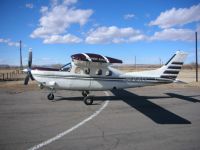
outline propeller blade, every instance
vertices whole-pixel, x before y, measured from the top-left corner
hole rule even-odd
[[[29,78],[31,78],[31,80],[35,80],[34,79],[31,73],[32,59],[32,49],[29,49],[29,53],[28,64],[28,68],[24,69],[23,72],[28,74],[26,75],[28,76],[26,76],[24,81],[24,85],[27,85],[29,81]]]
[[[35,80],[32,75],[31,72],[28,72],[29,76],[31,79],[31,80]]]
[[[24,85],[27,85],[29,81],[29,75],[28,73],[24,81]]]
[[[28,67],[31,68],[32,64],[32,49],[29,49],[29,56],[28,63]]]

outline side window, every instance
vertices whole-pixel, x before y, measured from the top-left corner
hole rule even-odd
[[[89,68],[85,68],[84,70],[85,74],[90,74],[90,69]]]
[[[72,68],[71,63],[69,63],[65,65],[60,68],[60,71],[64,71],[69,72],[71,71],[71,66]]]
[[[106,70],[106,76],[112,76],[112,71],[108,70],[107,72]]]
[[[97,75],[102,75],[102,70],[101,69],[97,69],[95,73]]]
[[[81,71],[80,67],[76,67],[75,72],[75,73],[80,74],[81,72]]]

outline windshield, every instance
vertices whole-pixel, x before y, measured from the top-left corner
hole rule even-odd
[[[66,71],[70,72],[72,66],[71,63],[68,63],[64,65],[59,69],[62,71]]]

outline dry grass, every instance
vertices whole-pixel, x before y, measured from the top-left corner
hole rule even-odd
[[[3,82],[0,82],[0,89],[6,90],[10,90],[9,91],[18,93],[21,92],[34,90],[38,90],[40,88],[36,85],[38,84],[34,81],[30,81],[28,85],[24,85],[24,81],[7,81]]]

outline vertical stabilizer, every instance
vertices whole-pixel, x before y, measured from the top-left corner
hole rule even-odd
[[[162,68],[163,71],[160,77],[161,78],[167,79],[171,79],[175,80],[177,77],[180,71],[187,56],[187,53],[178,51],[177,50],[176,55],[175,53],[172,57]]]

